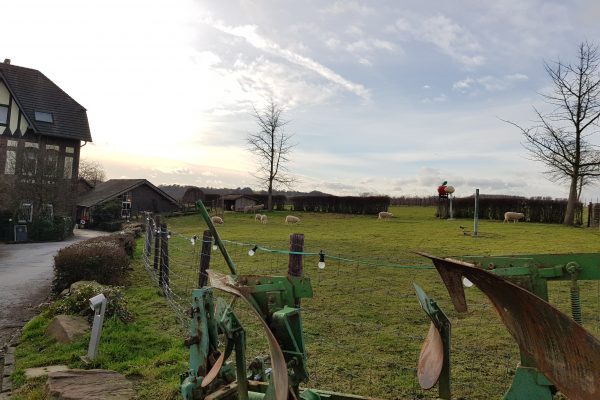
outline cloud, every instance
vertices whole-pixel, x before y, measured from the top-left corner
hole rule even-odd
[[[481,77],[475,79],[470,77],[464,79],[453,83],[453,89],[460,92],[465,93],[469,92],[474,93],[482,89],[488,92],[494,92],[506,90],[518,83],[529,79],[527,75],[518,73],[496,77],[489,75]]]
[[[428,97],[421,100],[421,102],[425,104],[434,103],[442,103],[447,101],[448,99],[446,95],[442,93],[442,94],[439,95],[434,97]]]
[[[291,63],[304,68],[313,72],[330,82],[335,84],[352,93],[366,100],[370,100],[370,92],[363,85],[352,82],[344,78],[329,68],[312,59],[299,54],[287,49],[283,48],[276,43],[258,34],[256,25],[229,26],[218,20],[214,20],[205,17],[204,22],[208,25],[224,33],[232,35],[241,38],[254,47],[265,52],[282,58]]]
[[[427,18],[414,15],[411,20],[404,18],[399,18],[394,27],[397,33],[407,35],[416,40],[432,44],[459,63],[466,67],[471,68],[480,66],[485,63],[485,59],[481,52],[481,46],[475,37],[470,31],[454,22],[449,18],[443,15]]]
[[[366,16],[375,14],[375,9],[367,6],[356,1],[335,1],[333,5],[321,10],[323,13],[339,15],[339,14],[352,13],[361,15]]]
[[[360,60],[359,58],[359,63],[362,65],[368,66],[372,66],[371,60],[370,62],[369,60],[365,58],[361,58]]]

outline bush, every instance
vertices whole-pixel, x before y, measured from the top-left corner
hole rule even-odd
[[[324,196],[298,196],[291,198],[292,207],[294,211],[323,212],[327,212],[353,214],[377,214],[382,211],[387,211],[390,204],[390,197],[386,196],[367,196],[363,197],[351,196],[345,196],[341,197],[335,196],[328,195]]]
[[[111,238],[110,236],[106,238],[102,237],[84,241],[61,249],[55,257],[53,291],[58,294],[75,282],[83,280],[93,280],[102,284],[115,285],[123,285],[130,260],[125,249],[127,238]]]
[[[89,305],[89,299],[101,293],[107,298],[107,304],[105,313],[105,317],[109,317],[116,316],[124,322],[131,322],[133,318],[127,307],[127,303],[121,289],[117,287],[100,285],[96,282],[89,282],[78,286],[61,298],[56,301],[49,306],[49,312],[52,316],[60,314],[79,315],[86,317],[90,322],[93,320],[94,312]]]
[[[98,223],[94,222],[91,227],[95,228],[96,229],[109,232],[113,232],[120,231],[122,228],[122,222],[120,221],[106,221],[104,222],[100,222]]]
[[[29,229],[29,239],[36,241],[62,241],[73,235],[73,222],[70,217],[56,216],[52,218],[39,218],[32,223]]]

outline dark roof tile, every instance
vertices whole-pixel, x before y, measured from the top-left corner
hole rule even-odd
[[[0,79],[4,80],[16,99],[18,104],[27,117],[34,131],[38,134],[57,137],[87,141],[92,141],[89,125],[85,108],[78,103],[43,74],[36,70],[4,63],[0,63]],[[35,111],[52,113],[53,123],[40,122],[35,120]]]

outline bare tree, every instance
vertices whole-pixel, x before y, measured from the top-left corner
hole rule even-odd
[[[537,124],[529,128],[524,128],[514,123],[510,122],[522,131],[524,138],[524,146],[529,152],[531,159],[541,162],[546,165],[549,178],[556,182],[568,182],[570,186],[566,212],[563,224],[573,225],[576,205],[580,195],[581,187],[600,177],[600,150],[590,142],[590,136],[598,132],[598,123],[600,116],[600,53],[596,45],[585,42],[579,45],[577,63],[567,64],[559,60],[551,63],[545,63],[545,69],[552,82],[552,93],[542,95],[546,103],[551,106],[551,112],[543,113],[534,108],[537,118]]]
[[[287,172],[286,164],[290,161],[289,156],[294,145],[291,141],[292,136],[285,131],[285,126],[290,122],[282,119],[283,108],[270,99],[263,109],[257,110],[255,107],[253,115],[258,126],[258,132],[247,135],[247,143],[250,151],[256,155],[259,166],[258,170],[253,174],[268,191],[268,210],[272,210],[272,193],[273,189],[279,186],[291,187],[294,180]]]
[[[100,163],[96,161],[92,161],[81,159],[79,165],[79,177],[84,179],[94,186],[105,181],[106,177],[105,171]]]

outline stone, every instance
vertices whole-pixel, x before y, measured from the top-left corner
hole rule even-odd
[[[47,375],[52,372],[61,372],[69,370],[68,366],[64,365],[50,365],[52,366],[47,366],[35,368],[29,368],[25,370],[25,374],[26,378],[30,379],[39,377]]]
[[[78,338],[86,333],[90,329],[88,324],[84,317],[68,315],[56,315],[51,322],[47,329],[46,334],[49,336],[62,343],[71,343]]]
[[[91,370],[72,370],[60,372],[52,372],[48,374],[48,378],[46,386],[50,399],[55,400],[98,400],[102,399],[113,400],[127,400],[135,398],[132,382],[126,380],[124,376],[113,371],[97,369]]]
[[[95,281],[79,281],[72,283],[69,289],[69,292],[72,292],[81,287],[87,285],[93,285],[97,286],[101,285],[97,282]]]

